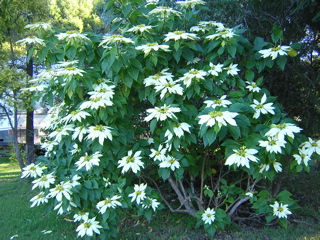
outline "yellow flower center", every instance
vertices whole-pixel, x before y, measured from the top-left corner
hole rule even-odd
[[[104,88],[100,89],[98,92],[100,93],[104,93],[108,91]]]
[[[92,158],[92,156],[85,156],[83,160],[85,162],[89,162]]]
[[[173,87],[175,85],[172,83],[167,83],[163,86],[168,87]]]
[[[159,113],[163,113],[163,114],[167,112],[169,109],[168,107],[163,107],[157,110]]]
[[[83,224],[84,228],[90,228],[92,224],[88,222],[86,222]]]
[[[40,199],[44,198],[44,195],[42,194],[40,194],[36,196],[38,197],[36,198]]]
[[[281,129],[281,130],[286,128],[286,124],[285,123],[283,124],[279,124],[275,126],[280,129]]]
[[[276,145],[276,141],[275,140],[271,140],[267,142],[269,143],[268,144],[272,146]]]
[[[78,32],[74,30],[72,31],[68,31],[65,33],[69,34],[78,33]]]
[[[169,162],[171,164],[175,163],[175,160],[174,159],[170,159]]]
[[[129,157],[129,155],[126,159],[126,162],[129,163],[134,162],[135,158],[133,157]]]
[[[257,109],[261,109],[265,106],[264,105],[260,103],[261,104],[257,104],[256,107]]]
[[[159,44],[157,43],[148,43],[145,45],[150,46],[157,46]]]
[[[48,180],[46,176],[42,176],[40,179],[40,181],[47,181]]]
[[[123,36],[121,35],[114,35],[110,36],[110,38],[123,38]]]
[[[184,31],[174,31],[174,34],[179,35],[180,35],[186,32]]]
[[[66,67],[65,69],[69,71],[75,70],[77,68],[73,67]]]
[[[272,51],[277,51],[281,50],[281,47],[276,47],[272,48]]]
[[[91,102],[99,102],[101,99],[101,97],[98,97],[90,99]]]
[[[104,129],[105,128],[101,125],[96,125],[98,126],[95,126],[94,130],[97,131],[103,131]]]
[[[217,99],[213,101],[215,104],[221,104],[222,102],[222,100],[221,99]]]
[[[71,115],[75,115],[79,113],[81,111],[79,110],[75,110],[77,111],[73,111],[72,110]]]
[[[209,113],[209,115],[211,118],[215,118],[221,116],[223,116],[223,113],[219,111],[213,111]]]
[[[57,192],[58,191],[63,191],[64,190],[63,186],[59,185],[55,188]]]

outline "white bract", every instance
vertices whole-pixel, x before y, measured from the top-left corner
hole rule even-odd
[[[166,155],[167,149],[162,146],[164,145],[159,145],[158,150],[153,149],[149,150],[151,151],[151,154],[148,156],[151,158],[155,161],[160,161],[160,162],[165,160],[166,159]]]
[[[161,81],[157,83],[156,82],[154,89],[155,87],[156,92],[160,92],[161,90],[160,98],[163,99],[168,92],[168,94],[170,97],[172,93],[173,94],[183,95],[183,91],[184,91],[180,84],[175,83],[178,81],[169,81],[167,82]]]
[[[120,160],[118,162],[119,165],[118,168],[122,168],[121,174],[122,172],[122,174],[130,170],[130,169],[135,173],[136,173],[141,170],[140,169],[140,168],[144,168],[144,163],[140,160],[143,158],[139,155],[141,155],[141,151],[138,151],[134,153],[134,156],[132,150],[131,149],[128,153],[128,155],[124,157]]]
[[[76,231],[78,232],[78,236],[83,237],[86,235],[90,237],[94,236],[93,235],[93,233],[100,234],[100,230],[99,229],[103,227],[101,226],[100,226],[98,221],[95,221],[96,216],[95,218],[83,220],[85,221],[77,227]]]
[[[100,152],[95,152],[95,153],[89,156],[88,155],[80,157],[79,162],[78,160],[75,164],[78,166],[77,170],[82,169],[84,166],[86,170],[87,171],[91,170],[94,166],[99,166],[100,158],[101,156],[102,158],[102,154],[98,153]]]
[[[215,210],[213,209],[208,208],[203,212],[202,217],[202,221],[205,223],[203,224],[207,224],[211,225],[215,220]]]
[[[291,48],[288,46],[277,46],[277,47],[261,50],[258,52],[263,55],[261,56],[264,58],[271,57],[272,59],[273,60],[277,58],[279,56],[277,55],[284,56],[282,55],[287,55]]]
[[[258,86],[256,82],[252,82],[246,81],[246,83],[249,84],[245,87],[250,91],[253,92],[260,92],[261,88]]]
[[[122,197],[116,195],[110,198],[106,198],[106,199],[99,202],[98,202],[96,206],[99,211],[100,214],[104,214],[107,210],[109,208],[113,208],[113,209],[117,207],[118,206],[122,206],[121,202],[117,201]]]
[[[223,64],[218,64],[214,65],[214,64],[210,62],[209,64],[210,68],[210,71],[209,69],[208,73],[214,76],[218,76],[220,72],[221,73],[223,70]]]
[[[268,137],[268,139],[269,140],[265,141],[260,140],[259,142],[259,146],[266,148],[267,151],[271,153],[280,153],[282,152],[281,147],[285,148],[286,141],[282,140],[281,140],[277,138]]]
[[[157,211],[156,210],[160,204],[157,200],[157,199],[147,197],[144,202],[148,202],[146,203],[145,203],[141,206],[145,209],[149,209],[148,208],[152,207],[153,211]]]
[[[146,197],[145,191],[147,186],[147,184],[143,184],[143,183],[139,185],[135,184],[134,187],[134,192],[128,195],[128,196],[132,198],[131,201],[132,202],[136,201],[138,205],[139,204],[143,201]]]
[[[183,81],[183,84],[188,88],[194,80],[195,81],[204,80],[206,75],[208,73],[202,70],[198,70],[193,68],[193,69],[190,70],[177,80],[179,81]]]
[[[294,133],[299,133],[302,129],[298,127],[291,123],[284,123],[280,124],[276,124],[278,125],[273,124],[271,125],[271,129],[264,135],[268,137],[273,137],[279,139],[280,141],[284,141],[285,137],[286,136],[290,136],[288,137],[294,138]]]
[[[169,105],[164,104],[164,106],[160,107],[156,107],[151,109],[147,109],[147,112],[150,113],[146,118],[145,116],[145,121],[147,121],[147,122],[153,119],[155,119],[158,121],[163,121],[167,119],[168,118],[177,118],[175,114],[173,114],[181,111],[180,108],[176,107],[172,107]]]
[[[40,47],[40,46],[44,46],[46,45],[43,39],[41,39],[37,37],[29,37],[22,39],[16,42],[19,43],[21,45],[28,44],[26,45],[31,45],[33,44]]]
[[[224,68],[224,70],[226,70],[228,75],[234,76],[239,74],[237,73],[241,70],[237,68],[238,64],[233,64],[232,62],[229,66]]]
[[[188,33],[184,31],[173,31],[175,32],[170,32],[167,34],[165,34],[166,38],[163,40],[166,42],[170,40],[175,40],[173,41],[182,40],[197,40],[200,38],[194,33]]]
[[[226,111],[212,111],[207,114],[198,116],[199,120],[200,119],[198,123],[201,125],[204,124],[209,127],[213,127],[216,123],[220,129],[223,126],[227,126],[227,124],[234,125],[232,126],[237,126],[237,124],[235,120],[233,119],[239,114],[237,113]]]
[[[186,0],[182,1],[177,1],[176,4],[182,8],[189,9],[189,8],[191,9],[198,5],[205,5],[206,2],[205,2],[201,0]]]
[[[308,150],[301,148],[303,149],[299,148],[299,154],[294,154],[293,156],[296,161],[297,161],[298,165],[302,165],[300,164],[304,163],[306,167],[307,166],[309,165],[309,161],[311,161],[311,155],[309,155],[309,151],[306,151]]]
[[[227,107],[227,106],[232,104],[232,102],[228,100],[225,100],[227,96],[228,95],[224,95],[219,98],[214,100],[205,100],[204,103],[206,104],[206,108],[212,107],[210,108],[216,108],[218,106],[223,107]]]
[[[179,17],[183,14],[182,13],[173,9],[169,7],[164,6],[160,6],[155,8],[148,13],[149,16],[155,15],[161,19],[163,19],[167,18],[171,15],[173,15]]]
[[[304,142],[301,147],[307,152],[307,154],[311,156],[314,153],[320,154],[320,140],[316,141],[309,137],[308,140],[309,141]]]
[[[160,45],[157,43],[147,43],[147,44],[136,47],[137,50],[139,50],[143,51],[145,55],[143,56],[145,57],[149,55],[149,53],[153,51],[156,52],[160,50],[167,52],[168,52],[172,51],[170,50],[168,45]]]
[[[89,133],[86,138],[86,139],[90,139],[93,140],[98,138],[99,140],[100,145],[103,145],[105,139],[110,139],[108,140],[112,141],[112,135],[111,130],[112,128],[107,126],[99,125],[95,126],[90,126],[88,129],[88,133]]]
[[[142,33],[146,31],[147,32],[149,32],[154,26],[147,25],[143,24],[138,25],[134,26],[127,30],[127,32],[140,33]]]
[[[72,186],[70,184],[63,182],[61,182],[61,183],[55,186],[54,188],[50,189],[50,192],[47,197],[50,198],[54,198],[54,197],[60,202],[61,202],[63,197],[64,197],[68,200],[71,200],[72,191],[71,190]]]
[[[87,36],[87,35],[82,33],[70,31],[71,32],[61,33],[57,35],[56,35],[60,41],[65,41],[69,44],[71,45],[80,44],[90,43],[91,41]]]
[[[79,212],[79,213],[74,215],[73,218],[74,218],[74,222],[83,221],[87,221],[89,218],[89,212]]]
[[[292,214],[290,210],[288,209],[288,205],[286,204],[280,203],[279,205],[279,202],[275,201],[273,205],[269,205],[273,208],[273,215],[279,218],[287,218],[288,215]]]
[[[257,162],[260,160],[255,156],[253,156],[259,152],[255,149],[247,149],[246,147],[242,147],[238,150],[233,150],[235,153],[229,156],[226,161],[225,165],[232,165],[236,164],[238,168],[240,166],[246,166],[244,167],[250,168],[250,162]]]
[[[55,177],[52,173],[50,174],[44,175],[41,177],[31,182],[34,184],[32,188],[33,189],[35,189],[37,187],[41,188],[39,189],[45,188],[49,188],[52,183],[53,185],[55,181]]]
[[[265,103],[267,100],[266,94],[265,93],[262,97],[260,103],[259,101],[255,99],[253,100],[254,104],[249,105],[255,110],[253,117],[254,118],[258,119],[260,116],[260,114],[267,114],[269,113],[274,115],[275,114],[274,110],[275,108],[272,103]]]
[[[180,164],[178,160],[170,156],[167,156],[164,161],[162,161],[159,165],[160,168],[170,168],[173,172],[176,169],[180,168]]]
[[[135,44],[135,43],[132,39],[124,37],[125,36],[119,35],[114,35],[110,36],[105,36],[103,37],[103,41],[98,45],[106,48],[109,46],[107,45],[121,44],[119,43],[126,44]]]
[[[44,203],[48,203],[48,198],[45,194],[44,192],[40,192],[40,193],[33,197],[30,201],[30,202],[32,202],[31,206],[29,207],[39,206],[39,205]]]
[[[21,178],[26,178],[30,176],[30,177],[35,178],[39,176],[43,176],[42,175],[44,168],[36,164],[32,163],[31,164],[23,168],[22,174]]]

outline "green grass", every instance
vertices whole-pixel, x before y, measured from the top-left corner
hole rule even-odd
[[[12,239],[35,240],[39,240],[48,239],[52,240],[65,239],[76,239],[76,234],[74,233],[75,225],[67,221],[62,217],[58,217],[55,212],[48,213],[44,206],[34,208],[30,208],[30,204],[29,200],[35,195],[37,194],[36,190],[31,191],[31,184],[29,180],[22,179],[20,178],[21,172],[18,165],[9,163],[8,159],[0,159],[0,229],[0,240],[8,240],[15,235],[17,237]],[[41,232],[45,230],[48,231],[52,231],[52,233],[46,235]]]
[[[300,209],[295,210],[293,215],[289,219],[290,223],[287,230],[281,228],[274,224],[266,227],[261,224],[257,228],[257,225],[235,225],[224,232],[220,232],[213,238],[209,237],[202,228],[194,229],[195,223],[195,219],[187,215],[173,214],[166,210],[158,212],[158,213],[151,222],[128,213],[121,218],[122,220],[119,226],[119,240],[145,240],[149,239],[162,240],[202,240],[215,239],[220,240],[225,239],[242,240],[313,240],[320,239],[320,219],[318,216],[320,212],[320,180],[320,172],[317,169],[309,174],[303,173],[286,179],[283,186],[288,190],[294,193],[293,198],[299,201]],[[20,170],[17,164],[10,163],[8,158],[0,159],[0,239],[7,240],[14,236],[18,236],[12,239],[32,240],[37,240],[48,239],[53,240],[66,239],[71,240],[77,238],[75,231],[77,225],[73,223],[69,220],[70,216],[57,216],[55,211],[48,213],[44,206],[30,208],[30,199],[37,194],[37,190],[31,191],[31,184],[30,180],[20,179]],[[46,235],[41,231],[53,231]]]

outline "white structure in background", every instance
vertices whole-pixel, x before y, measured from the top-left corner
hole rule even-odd
[[[34,111],[34,143],[36,144],[40,143],[41,137],[45,137],[45,133],[41,131],[47,124],[46,120],[45,122],[45,117],[47,116],[41,108],[38,108],[38,109]],[[3,145],[8,145],[12,143],[13,131],[11,127],[7,118],[7,117],[3,116],[0,120],[0,146]],[[18,116],[18,142],[21,143],[25,143],[26,141],[26,113],[19,113]]]

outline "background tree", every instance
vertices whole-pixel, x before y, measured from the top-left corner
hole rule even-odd
[[[26,50],[20,47],[16,42],[19,39],[26,35],[25,25],[34,21],[43,21],[47,19],[48,15],[48,0],[33,0],[29,1],[11,0],[2,0],[0,3],[0,39],[3,39],[0,43],[0,53],[5,72],[7,71],[6,65],[9,63],[9,67],[11,67],[13,71],[17,71],[17,68],[26,70],[30,77],[33,75],[32,61],[25,62],[26,57],[20,57],[26,55]],[[8,91],[13,91],[11,97],[13,97],[12,101],[14,112],[14,124],[12,125],[15,149],[18,160],[21,168],[24,164],[20,152],[18,155],[19,148],[17,148],[17,129],[15,124],[17,124],[18,98],[17,97],[20,93],[16,92],[21,88],[21,73],[14,74],[11,71],[10,78],[7,83],[5,77],[2,81],[3,86],[8,86]],[[34,140],[33,117],[33,109],[31,105],[30,99],[24,98],[24,101],[29,102],[27,109],[26,126],[26,137],[27,163],[29,164],[34,161]],[[6,94],[6,101],[7,101],[11,94]],[[11,82],[16,75],[16,83]],[[26,82],[24,82],[24,87],[26,87]],[[8,74],[9,70],[3,75]],[[28,79],[26,76],[24,81]],[[16,86],[12,84],[18,84]]]
[[[23,104],[26,100],[21,93],[21,89],[26,87],[28,76],[25,71],[19,71],[15,68],[10,68],[8,67],[4,69],[0,69],[0,95],[1,99],[0,108],[1,113],[7,118],[11,127],[13,131],[13,144],[15,153],[17,157],[18,162],[21,169],[25,166],[25,164],[20,151],[18,141],[18,116],[19,110],[27,108]]]
[[[97,31],[102,27],[100,16],[98,15],[96,10],[103,1],[104,0],[85,0],[87,1],[79,0],[52,0],[49,6],[50,12],[51,22],[54,26],[68,30],[74,31],[73,30],[82,32],[85,31]]]

